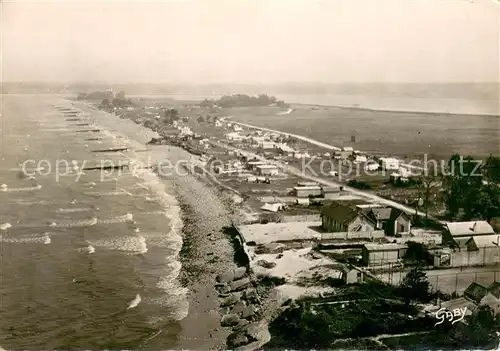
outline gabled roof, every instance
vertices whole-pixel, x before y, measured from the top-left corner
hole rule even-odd
[[[498,247],[500,242],[500,235],[496,234],[494,235],[490,235],[474,236],[470,238],[467,242],[467,244],[469,244],[473,242],[478,249],[480,248],[491,247]]]
[[[332,204],[322,210],[322,215],[325,217],[331,218],[338,222],[342,224],[348,224],[352,222],[356,218],[361,214],[357,211],[347,206],[336,204]]]
[[[488,289],[485,287],[481,285],[474,282],[464,291],[464,296],[468,297],[473,300],[477,302],[478,302],[488,293]]]
[[[497,299],[500,299],[500,282],[494,282],[487,288],[488,292],[489,292],[494,295]]]
[[[391,215],[391,208],[372,208],[371,211],[376,219],[379,220],[386,220],[390,219]]]
[[[393,221],[397,220],[400,216],[404,215],[409,218],[408,214],[405,212],[401,210],[394,208],[392,208],[390,219],[392,221]]]
[[[449,233],[453,236],[469,236],[491,234],[495,234],[494,230],[488,222],[484,221],[471,221],[467,222],[450,222],[446,223],[446,227]]]

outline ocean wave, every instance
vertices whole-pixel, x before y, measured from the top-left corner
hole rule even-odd
[[[88,212],[96,210],[98,210],[98,208],[60,208],[55,212],[62,213],[71,213],[84,212]]]
[[[122,237],[114,239],[93,241],[90,244],[95,247],[101,247],[106,249],[127,252],[135,254],[145,254],[148,250],[146,240],[143,236],[139,235],[140,236],[132,236]]]
[[[126,192],[124,192],[121,188],[119,191],[103,192],[84,192],[84,195],[97,196],[114,196],[127,195],[131,195],[130,193]]]
[[[38,200],[30,201],[19,199],[18,199],[15,201],[16,205],[26,206],[39,205],[47,206],[45,205],[53,205],[54,203],[54,202],[43,200]]]
[[[42,188],[42,185],[37,185],[33,187],[12,188],[10,188],[6,185],[8,184],[4,184],[0,185],[0,191],[5,192],[30,192],[38,190]]]
[[[135,298],[130,302],[127,308],[128,309],[134,308],[139,305],[139,304],[142,300],[140,294],[137,294]]]
[[[172,282],[171,284],[165,285],[168,289],[164,289],[164,293],[165,293],[163,297],[149,299],[150,303],[163,307],[167,310],[171,311],[169,314],[165,315],[165,319],[171,319],[179,321],[187,317],[189,310],[189,302],[187,296],[189,289],[180,286],[178,283]]]
[[[1,241],[4,243],[16,244],[20,244],[35,243],[49,245],[52,241],[49,233],[44,233],[46,234],[39,235],[35,235],[23,237],[2,237],[0,236]]]
[[[97,223],[100,224],[111,224],[128,222],[133,221],[133,215],[130,213],[125,214],[125,215],[108,219],[98,220]]]
[[[0,224],[0,230],[4,231],[7,230],[7,229],[12,227],[13,226],[9,223],[2,223],[4,224]]]
[[[66,228],[83,227],[93,226],[98,223],[98,219],[94,217],[90,219],[78,221],[69,221],[53,222],[49,225],[52,227]]]

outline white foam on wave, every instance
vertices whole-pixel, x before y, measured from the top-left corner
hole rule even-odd
[[[12,227],[13,226],[9,223],[4,223],[0,225],[0,230],[4,230],[3,231],[7,230],[7,229]]]
[[[142,300],[140,294],[137,294],[135,298],[130,302],[127,308],[128,309],[134,308],[139,305],[139,304]]]
[[[145,254],[148,250],[146,239],[142,236],[130,236],[115,238],[116,239],[100,240],[91,242],[91,246],[105,248],[109,250],[113,250],[126,252],[134,254]]]
[[[37,185],[33,187],[12,188],[9,188],[6,184],[2,184],[0,187],[0,191],[7,192],[30,192],[38,190],[42,188],[42,185]]]
[[[169,219],[170,230],[166,233],[144,233],[140,235],[123,237],[112,240],[101,240],[90,243],[94,246],[123,251],[134,254],[147,252],[146,238],[148,244],[168,248],[171,252],[165,263],[165,272],[157,282],[157,287],[164,292],[164,296],[154,299],[147,298],[149,302],[159,305],[167,306],[172,311],[171,315],[164,317],[180,320],[187,316],[189,308],[187,297],[188,289],[181,286],[178,279],[182,264],[178,261],[178,254],[182,247],[182,241],[181,230],[183,225],[181,217],[181,210],[176,198],[168,194],[164,184],[152,170],[133,167],[131,171],[135,177],[142,180],[135,186],[149,190],[149,194],[140,196],[149,201],[157,202],[165,210],[153,212]],[[116,140],[121,138],[120,143],[126,141],[139,149],[144,146],[129,139],[110,132],[104,128],[100,131]],[[135,154],[134,158],[140,164],[146,164],[146,160],[140,161],[140,154]],[[124,195],[123,191],[104,194],[107,195]],[[96,195],[103,195],[103,193],[96,193]]]
[[[85,212],[89,212],[95,210],[99,210],[96,208],[60,208],[55,212],[62,213],[70,213]]]
[[[125,214],[125,215],[113,218],[100,220],[97,221],[98,224],[111,224],[128,222],[133,221],[133,215],[130,213]]]
[[[41,235],[37,234],[29,236],[17,237],[1,237],[2,243],[19,244],[26,244],[33,243],[49,245],[52,241],[50,236],[49,233],[45,233]]]
[[[127,195],[129,194],[125,193],[121,190],[120,191],[104,192],[84,192],[84,195],[99,196],[114,196]]]
[[[90,219],[78,221],[69,221],[53,222],[49,225],[52,227],[67,228],[80,227],[84,227],[93,226],[98,223],[98,219],[94,217]]]
[[[26,206],[39,205],[43,205],[43,206],[47,205],[51,205],[55,203],[43,200],[28,201],[20,199],[19,199],[15,201],[17,205]]]

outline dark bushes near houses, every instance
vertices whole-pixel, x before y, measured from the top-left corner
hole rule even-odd
[[[351,180],[346,184],[349,186],[358,189],[366,190],[370,190],[372,188],[368,183],[361,181],[356,180],[354,179],[355,180]]]

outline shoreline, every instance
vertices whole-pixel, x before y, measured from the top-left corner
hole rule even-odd
[[[500,117],[500,112],[497,114],[471,113],[467,113],[445,112],[432,111],[426,112],[427,111],[410,110],[388,109],[380,109],[367,107],[355,106],[330,105],[324,104],[314,104],[302,103],[288,102],[291,107],[295,106],[308,107],[334,108],[336,109],[357,111],[378,112],[388,113],[399,114],[403,113],[421,115],[437,116],[442,115],[452,116],[481,117],[491,118],[495,117],[496,118]]]
[[[366,107],[360,106],[355,106],[332,104],[324,104],[306,103],[289,101],[285,101],[291,106],[305,106],[327,108],[333,108],[347,110],[391,113],[403,113],[435,116],[442,115],[476,117],[500,117],[500,110],[496,113],[480,113],[476,112],[472,113],[467,113],[436,111],[426,111],[398,109]],[[179,102],[199,102],[203,101],[203,98],[195,98],[199,95],[195,95],[190,98],[189,94],[130,94],[131,97],[145,99],[170,98]],[[76,103],[73,93],[67,94],[52,94],[30,93],[10,93],[0,92],[0,95],[29,95],[52,96],[57,96]]]
[[[217,185],[207,177],[196,174],[176,174],[164,178],[153,172],[160,182],[167,185],[168,194],[175,197],[180,208],[182,247],[175,259],[182,265],[177,280],[181,286],[188,289],[186,297],[189,304],[188,315],[175,323],[181,328],[172,330],[164,329],[164,333],[174,332],[177,340],[175,344],[166,348],[175,349],[200,349],[221,350],[225,349],[227,337],[231,333],[230,329],[221,326],[221,313],[218,293],[215,288],[216,276],[236,267],[233,257],[233,247],[229,238],[224,231],[225,227],[229,226],[234,215],[235,204],[231,199],[226,189]],[[182,147],[169,146],[162,157],[173,161],[190,159],[193,155]],[[85,113],[108,113],[86,103],[71,101],[74,105]],[[165,349],[162,338],[153,337],[145,342],[143,347],[147,349]],[[144,126],[136,126],[146,131],[152,131]],[[98,123],[100,119],[96,116],[90,117]],[[113,118],[119,117],[109,115]]]

